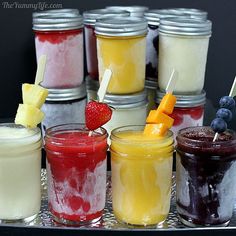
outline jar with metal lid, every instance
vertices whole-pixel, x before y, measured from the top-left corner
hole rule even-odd
[[[174,119],[174,123],[171,129],[174,134],[175,138],[176,137],[179,130],[188,127],[198,126],[202,126],[203,124],[204,110],[204,106],[206,102],[206,94],[204,90],[199,94],[195,95],[175,95],[177,99],[174,109],[173,113],[169,116]],[[157,92],[157,98],[156,100],[158,105],[165,94],[159,90]]]
[[[191,18],[199,19],[203,20],[207,20],[207,15],[209,14],[205,11],[199,9],[187,8],[168,8],[169,9],[166,9],[172,13],[177,14],[175,13],[189,14]]]
[[[132,6],[107,6],[106,9],[115,10],[124,10],[130,12],[130,16],[139,17],[143,17],[144,12],[148,11],[149,8],[145,6],[139,6],[136,5]]]
[[[157,87],[158,89],[157,81],[151,80],[146,80],[145,83],[145,89],[147,90],[148,100],[148,109],[147,107],[148,114],[150,110],[156,109],[156,97]]]
[[[98,81],[93,79],[89,76],[86,76],[85,80],[86,84],[87,96],[87,101],[95,100],[99,100],[98,99],[97,93],[99,88],[99,83]]]
[[[35,33],[35,43],[37,60],[43,54],[47,55],[47,65],[44,78],[42,85],[47,88],[60,88],[62,89],[74,87],[78,87],[82,83],[84,75],[83,48],[83,19],[81,15],[79,15],[78,11],[72,11],[64,12],[62,8],[61,11],[51,13],[47,11],[38,13],[33,13],[33,29]]]
[[[118,127],[129,125],[143,125],[146,123],[147,111],[148,100],[147,99],[147,94],[146,90],[142,91],[142,92],[129,95],[116,95],[106,94],[104,99],[104,103],[106,103],[113,108],[112,119],[103,126],[107,131],[110,136],[112,130]],[[110,142],[110,139],[107,141]]]
[[[97,20],[95,24],[95,31],[97,39],[98,66],[99,68],[99,80],[101,80],[105,70],[109,68],[112,72],[112,76],[107,91],[108,93],[117,94],[127,94],[139,92],[144,89],[145,73],[145,65],[146,43],[147,23],[144,18],[132,17],[116,17],[112,18],[105,18]]]
[[[94,9],[96,10],[92,10],[84,12],[83,15],[84,20],[85,42],[86,56],[87,68],[89,76],[93,79],[98,80],[98,70],[97,51],[95,31],[95,24],[96,20],[102,17],[126,16],[128,16],[131,14],[127,11],[121,10],[101,9]]]
[[[167,19],[161,19],[159,29],[159,52],[158,75],[158,80],[159,88],[164,91],[166,87],[173,68],[177,71],[179,75],[174,91],[177,94],[196,94],[201,92],[204,86],[205,72],[208,48],[212,25],[210,20],[205,21],[189,18],[169,18]]]
[[[84,113],[86,104],[86,91],[85,82],[80,86],[75,88],[65,89],[48,89],[49,93],[46,101],[42,107],[42,111],[45,113],[45,117],[41,124],[43,136],[45,135],[45,131],[49,128],[56,125],[66,124],[73,123],[84,123],[85,119]]]
[[[158,30],[161,18],[174,17],[191,17],[187,14],[175,12],[171,12],[167,9],[154,9],[148,11],[144,13],[144,17],[148,22],[148,30],[146,44],[146,79],[148,79],[157,80],[158,74],[158,57],[159,51],[158,53],[159,39],[159,35]]]

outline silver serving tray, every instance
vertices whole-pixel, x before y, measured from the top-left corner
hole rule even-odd
[[[166,221],[161,227],[152,228],[144,227],[146,228],[135,227],[119,223],[115,218],[112,212],[111,191],[111,183],[110,172],[108,172],[107,191],[107,199],[105,208],[102,220],[96,223],[95,224],[77,227],[69,227],[55,223],[52,218],[48,210],[47,193],[47,181],[46,170],[42,168],[41,177],[42,199],[42,203],[41,210],[39,214],[36,219],[29,223],[16,223],[0,224],[0,229],[2,225],[2,227],[12,228],[18,227],[31,229],[29,228],[54,229],[61,229],[61,231],[71,231],[71,229],[80,231],[81,230],[98,231],[96,230],[113,231],[135,231],[133,232],[142,231],[155,231],[156,233],[160,233],[167,230],[169,236],[173,232],[177,233],[178,231],[183,233],[183,231],[193,231],[200,234],[200,233],[208,231],[208,230],[213,231],[217,230],[224,231],[224,236],[227,231],[233,234],[231,235],[236,235],[236,205],[235,203],[234,213],[229,226],[225,227],[208,227],[188,228],[183,225],[179,220],[177,215],[175,201],[175,178],[173,175],[172,195],[170,212]],[[58,236],[60,230],[56,232]]]

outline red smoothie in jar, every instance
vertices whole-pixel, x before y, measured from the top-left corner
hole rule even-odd
[[[82,83],[84,76],[83,49],[83,18],[78,13],[67,13],[59,14],[61,13],[48,14],[44,16],[33,15],[33,29],[35,33],[35,44],[37,60],[42,55],[47,55],[47,66],[46,66],[44,79],[41,85],[47,88],[65,88],[78,87]]]
[[[106,166],[107,134],[105,130],[101,128],[99,132],[93,132],[92,136],[88,136],[89,132],[82,124],[70,124],[64,125],[55,126],[47,130],[45,140],[45,146],[47,157],[48,191],[49,209],[55,220],[60,223],[72,225],[77,225],[85,223],[91,223],[97,221],[102,215],[103,210],[105,206],[106,180]]]

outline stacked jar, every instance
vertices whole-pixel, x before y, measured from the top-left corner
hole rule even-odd
[[[98,19],[95,25],[95,31],[97,39],[97,51],[98,61],[99,81],[101,81],[103,74],[106,69],[109,69],[113,72],[107,89],[107,94],[104,101],[115,108],[112,118],[106,125],[106,129],[110,135],[112,129],[122,126],[135,124],[144,125],[145,123],[147,112],[147,94],[144,89],[145,77],[145,65],[146,43],[147,23],[144,18],[135,17],[129,16],[131,17],[110,17]]]
[[[49,90],[49,94],[43,107],[43,111],[45,112],[45,118],[42,124],[42,130],[44,131],[52,126],[74,122],[83,122],[86,97],[86,89],[83,81],[84,77],[83,32],[83,19],[78,10],[76,9],[58,9],[56,10],[50,10],[33,13],[33,28],[35,35],[35,43],[37,60],[42,55],[46,55],[47,59],[44,79],[41,83],[41,85]]]
[[[148,92],[148,99],[149,101],[148,110],[154,109],[155,108],[156,92],[158,85],[157,83],[158,79],[158,60],[159,54],[158,50],[159,42],[159,35],[158,31],[160,22],[160,19],[171,17],[190,17],[190,15],[183,12],[171,11],[167,9],[153,9],[155,10],[150,10],[145,12],[144,15],[145,18],[148,22],[148,30],[146,44],[146,75],[145,86]]]
[[[159,89],[157,92],[157,98],[164,92],[168,83],[171,74],[174,69],[178,74],[178,78],[173,92],[177,97],[177,102],[175,111],[173,115],[176,116],[176,123],[173,129],[175,137],[179,129],[191,126],[201,126],[203,122],[202,116],[204,112],[203,107],[205,100],[205,92],[203,91],[209,41],[211,34],[211,22],[206,19],[206,13],[202,11],[202,16],[197,10],[191,9],[188,12],[186,9],[178,10],[169,9],[171,11],[181,13],[189,12],[191,17],[178,17],[164,18],[160,20],[159,31],[159,50],[158,73],[158,83]],[[198,14],[198,17],[191,15],[191,11]],[[158,104],[159,99],[157,99]]]
[[[83,13],[84,22],[85,44],[86,59],[87,65],[88,76],[86,76],[87,94],[88,100],[92,99],[96,99],[96,94],[98,90],[99,86],[98,79],[99,81],[98,70],[97,49],[96,41],[95,28],[95,23],[97,19],[104,17],[126,16],[128,16],[131,14],[127,11],[121,10],[99,9],[95,9],[93,10],[87,11]]]

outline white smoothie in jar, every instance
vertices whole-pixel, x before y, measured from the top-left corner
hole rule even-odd
[[[41,134],[39,128],[31,129],[27,129],[22,126],[11,123],[12,124],[0,124],[0,221],[18,221],[18,220],[27,222],[35,218],[35,216],[39,213],[41,204],[41,191],[40,193],[41,185]]]
[[[158,80],[159,88],[164,91],[168,83],[169,78],[173,69],[177,71],[179,75],[174,91],[177,94],[187,94],[200,93],[203,89],[205,77],[205,69],[206,67],[209,38],[211,34],[211,22],[209,21],[198,20],[189,18],[184,19],[176,18],[168,18],[160,21],[159,32],[159,52],[158,75]]]

